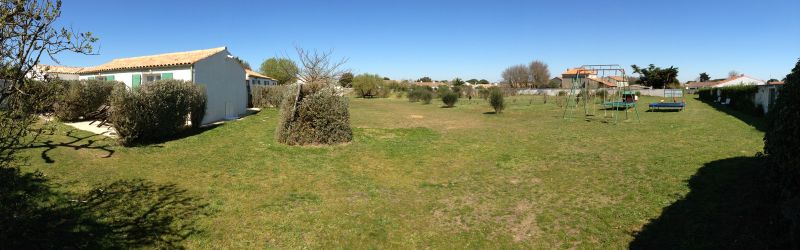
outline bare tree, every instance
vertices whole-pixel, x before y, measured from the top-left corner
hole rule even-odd
[[[550,73],[548,67],[548,65],[543,62],[538,60],[533,60],[529,65],[529,73],[531,74],[530,79],[532,80],[534,87],[540,87],[544,86],[548,84],[550,79]]]
[[[53,61],[58,62],[54,56],[60,52],[69,51],[87,54],[92,53],[93,49],[92,44],[98,40],[89,33],[78,33],[64,27],[56,27],[56,20],[60,17],[61,1],[41,0],[5,0],[0,2],[0,18],[2,25],[0,57],[0,110],[0,167],[9,166],[14,156],[15,149],[23,145],[30,126],[37,120],[35,115],[43,103],[40,100],[53,93],[44,93],[40,90],[34,90],[32,81],[25,76],[38,73],[34,69],[43,55],[50,57]]]
[[[527,66],[522,64],[511,66],[502,71],[502,75],[503,81],[507,83],[512,87],[518,88],[527,86],[529,82],[529,70]]]
[[[735,70],[731,70],[728,74],[728,77],[731,78],[739,76],[740,74],[739,72]]]
[[[347,59],[341,59],[335,62],[332,57],[332,50],[322,52],[315,50],[307,50],[302,48],[296,47],[296,51],[299,61],[300,69],[296,71],[296,80],[300,83],[308,86],[302,89],[307,89],[313,92],[324,87],[337,85],[338,81],[345,72],[350,72],[341,68],[347,61]],[[284,69],[287,73],[296,70],[288,67]]]

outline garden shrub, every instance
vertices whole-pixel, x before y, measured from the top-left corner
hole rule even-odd
[[[446,93],[442,96],[442,100],[446,107],[453,107],[457,101],[459,97],[460,96],[456,93],[451,91],[451,92]]]
[[[748,85],[742,85],[740,86],[732,86],[720,88],[721,94],[721,99],[725,100],[730,97],[730,102],[729,106],[736,110],[753,115],[758,116],[763,115],[763,110],[759,110],[754,102],[755,98],[755,95],[758,91],[758,86]]]
[[[414,102],[422,101],[425,104],[429,104],[433,98],[433,91],[428,87],[417,86],[419,87],[414,87],[408,95],[409,101]]]
[[[436,91],[436,96],[440,98],[445,94],[451,92],[451,90],[449,86],[445,85],[442,85],[438,87]]]
[[[295,84],[288,89],[281,106],[278,126],[275,133],[278,142],[290,145],[331,144],[345,143],[352,140],[352,131],[350,127],[348,103],[346,97],[341,96],[332,88],[323,88],[313,93],[302,91],[303,85]]]
[[[131,145],[163,140],[173,136],[184,130],[187,125],[187,120],[192,122],[192,127],[199,127],[205,113],[207,99],[204,88],[191,82],[176,80],[163,80],[150,83],[142,84],[140,88],[132,90],[120,86],[115,88],[110,99],[112,108],[109,120],[119,136],[119,140],[122,145]]]
[[[376,74],[369,74],[365,73],[357,76],[353,78],[352,84],[354,92],[363,98],[370,97],[384,97],[388,96],[388,90],[383,86],[384,82],[383,78]]]
[[[769,182],[776,184],[776,190],[784,216],[789,222],[791,235],[795,245],[800,247],[800,152],[800,115],[800,60],[786,79],[785,84],[779,94],[775,104],[770,111],[768,118],[768,127],[764,138],[765,144],[764,151],[769,160],[773,180]]]
[[[505,107],[503,90],[495,87],[490,89],[490,92],[489,99],[491,107],[494,109],[496,114],[498,114],[502,112],[502,111]]]
[[[485,100],[487,100],[489,97],[491,91],[490,90],[490,89],[482,87],[479,87],[478,89],[478,93],[479,97]]]
[[[26,102],[25,107],[26,105],[27,109],[39,114],[48,113],[53,113],[55,109],[55,105],[59,101],[67,81],[56,79],[49,79],[45,81],[32,80],[27,81],[22,87],[22,92],[27,95],[20,101]]]
[[[279,107],[284,96],[286,90],[286,86],[281,85],[275,86],[261,86],[255,85],[251,86],[252,100],[253,107],[262,108]]]
[[[704,101],[714,101],[715,98],[714,93],[714,89],[712,88],[702,88],[698,90],[697,89],[698,98]]]
[[[61,120],[66,121],[74,121],[82,119],[88,114],[95,111],[104,104],[108,104],[109,97],[116,86],[124,86],[123,83],[115,81],[91,80],[82,80],[76,81],[66,81],[55,83],[61,85],[61,93],[58,97],[53,107],[54,115]]]

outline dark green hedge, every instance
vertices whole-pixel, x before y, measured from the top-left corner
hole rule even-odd
[[[90,80],[82,80],[76,81],[53,81],[53,88],[56,88],[60,92],[54,105],[54,115],[61,120],[66,121],[74,121],[84,119],[86,115],[97,110],[101,106],[108,103],[109,97],[116,86],[124,86],[123,83],[116,81]]]
[[[755,96],[758,91],[758,86],[750,85],[742,85],[738,86],[733,86],[718,88],[704,88],[697,91],[700,99],[709,102],[717,101],[717,92],[720,91],[720,100],[724,101],[730,97],[730,102],[729,106],[734,109],[755,116],[763,116],[763,110],[760,106],[755,104]]]
[[[162,80],[151,83],[143,84],[140,88],[132,90],[122,87],[115,88],[111,98],[111,114],[109,119],[118,134],[120,143],[124,145],[131,145],[164,140],[175,135],[187,127],[187,121],[191,121],[193,127],[199,127],[205,113],[207,99],[204,88],[191,82],[176,80]]]
[[[784,216],[790,222],[792,235],[795,246],[800,246],[800,62],[799,60],[791,73],[787,75],[784,87],[782,88],[778,97],[768,116],[768,128],[764,138],[765,142],[764,150],[771,164],[772,176],[775,179],[770,182],[776,184]]]

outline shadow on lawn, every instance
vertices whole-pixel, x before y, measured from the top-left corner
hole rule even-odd
[[[653,220],[636,234],[634,241],[628,246],[632,249],[755,249],[789,248],[788,227],[781,220],[775,197],[769,194],[766,180],[763,176],[762,157],[738,157],[706,163],[688,182],[691,191],[682,199],[665,208],[659,218]]]
[[[84,149],[104,151],[106,154],[100,157],[105,158],[110,158],[115,152],[108,143],[97,144],[97,143],[105,140],[109,140],[109,138],[96,134],[85,136],[79,136],[75,135],[76,130],[70,130],[64,135],[70,138],[69,141],[56,143],[51,140],[40,141],[38,137],[29,145],[17,149],[22,149],[45,148],[41,153],[41,158],[47,163],[56,163],[48,154],[50,151],[60,147],[69,148],[76,150],[82,150]]]
[[[699,98],[695,98],[695,99],[707,104],[712,107],[716,109],[729,115],[733,116],[760,131],[765,132],[767,124],[765,117],[758,117],[739,111],[727,106],[717,103],[711,101],[707,101]]]
[[[22,173],[16,168],[0,168],[0,249],[50,249],[54,248],[81,249],[136,248],[141,247],[178,248],[183,240],[199,231],[193,225],[198,216],[208,215],[206,207],[199,199],[189,196],[186,191],[173,185],[162,185],[142,180],[124,180],[97,187],[84,194],[74,194],[58,192],[41,173]]]

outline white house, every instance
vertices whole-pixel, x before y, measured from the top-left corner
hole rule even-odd
[[[246,88],[242,83],[245,82],[245,73],[243,68],[228,51],[226,47],[146,56],[116,59],[101,65],[84,68],[78,72],[80,79],[95,79],[114,80],[122,82],[130,88],[137,88],[142,84],[164,79],[174,79],[190,81],[205,87],[208,99],[206,113],[202,123],[206,124],[222,120],[234,119],[244,114],[246,110],[248,94]]]
[[[259,73],[248,69],[245,69],[246,84],[247,83],[251,85],[261,85],[272,86],[277,85],[277,80],[268,76]]]
[[[758,91],[754,97],[754,103],[761,106],[763,112],[768,113],[772,105],[774,105],[777,98],[784,84],[783,82],[772,82],[767,84],[758,86]]]

